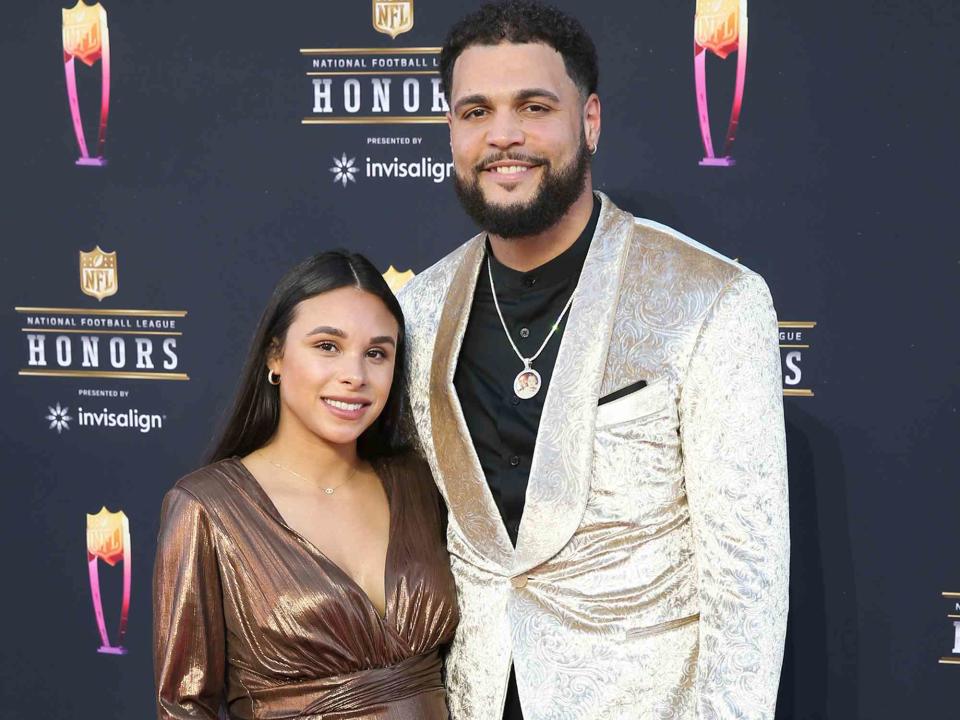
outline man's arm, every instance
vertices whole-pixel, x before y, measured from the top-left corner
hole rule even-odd
[[[696,682],[698,719],[709,720],[730,718],[764,720],[773,718],[778,690],[788,607],[789,540],[786,457],[777,323],[769,292],[761,277],[748,271],[734,279],[721,293],[702,326],[682,388],[680,406],[684,474],[695,541],[701,613],[699,654]]]

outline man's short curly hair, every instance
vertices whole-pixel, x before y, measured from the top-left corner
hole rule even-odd
[[[463,18],[450,29],[440,54],[440,72],[444,91],[449,95],[452,85],[453,68],[457,58],[467,48],[476,45],[496,45],[504,42],[521,44],[526,43],[543,43],[555,49],[563,58],[567,73],[584,96],[596,92],[598,83],[598,64],[595,45],[578,20],[551,6],[528,0],[508,0],[504,2],[489,3]]]

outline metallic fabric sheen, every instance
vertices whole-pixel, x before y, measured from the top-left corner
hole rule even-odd
[[[766,285],[758,275],[668,228],[626,214],[601,194],[603,210],[574,298],[542,416],[517,545],[512,547],[479,465],[452,382],[483,251],[483,236],[477,236],[410,282],[401,293],[411,344],[411,400],[421,445],[450,511],[448,544],[459,595],[461,623],[446,663],[449,703],[453,720],[499,720],[512,659],[526,720],[571,720],[773,718],[786,625],[789,545],[785,447],[776,317]],[[641,380],[649,385],[598,408],[598,398]]]
[[[375,465],[390,500],[390,533],[386,564],[386,613],[382,617],[360,587],[310,543],[287,526],[266,493],[238,459],[227,459],[195,472],[179,481],[164,500],[154,579],[154,648],[159,720],[186,718],[216,718],[222,704],[238,720],[277,720],[284,718],[391,720],[445,720],[447,716],[439,648],[451,640],[458,618],[455,590],[442,537],[442,514],[428,468],[416,458],[379,460]]]

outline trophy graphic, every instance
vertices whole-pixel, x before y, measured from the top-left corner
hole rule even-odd
[[[960,665],[960,592],[942,592],[942,596],[950,601],[953,607],[948,613],[947,618],[952,621],[954,628],[954,646],[952,650],[953,656],[940,657],[939,664]]]
[[[87,556],[90,585],[95,616],[101,640],[100,653],[122,655],[128,652],[122,645],[127,626],[131,586],[131,550],[129,520],[122,510],[111,514],[104,505],[96,515],[86,514]],[[123,560],[123,587],[117,645],[112,645],[107,632],[102,603],[98,567],[98,562],[101,559],[112,567]]]
[[[748,27],[747,0],[697,0],[694,28],[694,59],[696,94],[700,126],[705,154],[699,165],[704,166],[731,166],[736,163],[730,153],[738,127],[742,104],[746,72]],[[707,96],[706,73],[706,57],[708,52],[712,52],[722,60],[735,51],[737,55],[736,79],[731,112],[721,157],[716,156],[712,139]]]
[[[98,3],[88,6],[81,0],[77,0],[77,4],[71,8],[62,10],[62,24],[63,54],[68,98],[74,130],[80,152],[76,164],[83,166],[104,166],[107,162],[104,156],[110,92],[110,61],[109,38],[106,10]],[[78,59],[91,68],[99,58],[101,62],[101,104],[96,156],[91,157],[88,150],[81,118],[77,88],[75,60]]]

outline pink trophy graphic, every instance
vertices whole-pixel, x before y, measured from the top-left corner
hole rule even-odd
[[[716,166],[727,167],[736,164],[730,153],[738,127],[742,104],[746,74],[748,29],[747,0],[697,0],[694,28],[694,56],[696,95],[700,126],[705,155],[699,164],[703,166]],[[716,156],[712,139],[708,103],[706,72],[706,57],[708,52],[712,52],[722,60],[735,51],[737,55],[736,79],[731,112],[721,157]]]
[[[127,653],[122,643],[126,633],[130,601],[131,585],[131,549],[129,523],[128,518],[122,510],[115,513],[110,512],[103,506],[96,515],[87,514],[87,556],[89,577],[95,617],[101,641],[99,653],[123,655]],[[101,559],[111,567],[123,560],[123,580],[119,628],[116,646],[111,643],[107,632],[102,603],[98,563]]]
[[[74,7],[62,10],[63,53],[67,91],[74,131],[80,151],[76,164],[83,166],[104,166],[107,162],[104,156],[110,92],[110,50],[106,11],[99,3],[89,6],[79,0]],[[99,58],[101,62],[101,95],[100,114],[96,156],[91,157],[88,151],[80,110],[77,86],[75,62],[76,58],[91,68]]]

